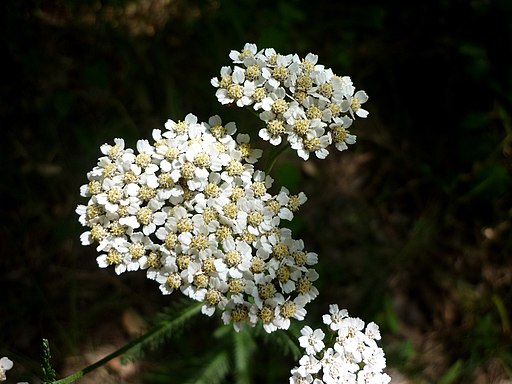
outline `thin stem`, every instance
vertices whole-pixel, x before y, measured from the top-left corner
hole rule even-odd
[[[275,152],[271,157],[268,162],[266,172],[267,175],[270,174],[270,173],[278,158],[278,157],[291,147],[287,143],[284,145]]]
[[[250,112],[261,120],[259,116],[260,114],[252,108],[249,106],[245,106],[245,109],[249,110]]]
[[[73,374],[69,376],[59,380],[51,382],[54,384],[61,384],[70,383],[80,378],[94,370],[102,366],[111,360],[123,354],[130,349],[139,343],[143,341],[157,329],[160,329],[164,325],[160,325],[149,332],[130,342],[119,349],[108,355],[96,362]]]
[[[73,374],[62,379],[49,383],[52,384],[65,384],[73,382],[78,379],[100,367],[115,358],[122,355],[134,347],[148,339],[169,325],[169,321],[163,321],[151,329],[146,333],[131,341],[120,348],[96,362]],[[203,304],[202,302],[198,303],[194,303],[189,307],[191,311],[189,314],[194,314],[199,312]]]

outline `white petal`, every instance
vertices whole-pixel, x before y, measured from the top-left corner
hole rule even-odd
[[[358,116],[362,118],[366,118],[368,116],[369,112],[364,109],[360,108],[354,113]]]
[[[0,367],[1,367],[5,370],[9,370],[13,367],[13,363],[10,359],[6,357],[2,357],[0,360]]]
[[[107,261],[107,255],[104,254],[96,258],[97,263],[100,268],[105,268],[109,266],[109,265]]]
[[[127,217],[123,217],[119,219],[119,223],[122,225],[125,225],[131,228],[135,229],[140,227],[140,224],[135,216],[129,216]]]
[[[88,231],[83,233],[80,235],[81,244],[84,245],[88,245],[92,244],[92,240],[91,233],[92,232]]]

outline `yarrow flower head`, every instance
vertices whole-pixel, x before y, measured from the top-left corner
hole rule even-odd
[[[365,324],[361,319],[349,317],[347,310],[339,310],[338,305],[334,304],[329,307],[329,314],[323,315],[323,321],[327,328],[328,340],[333,339],[332,343],[324,344],[324,332],[320,329],[314,330],[308,326],[303,327],[298,341],[306,353],[299,359],[299,365],[291,370],[290,384],[304,383],[325,384],[338,383],[389,383],[391,379],[387,374],[382,372],[386,365],[384,353],[375,341],[380,340],[380,333],[377,325],[373,322],[368,324],[365,329]]]
[[[142,270],[149,279],[156,281],[162,294],[180,293],[201,303],[201,312],[209,317],[220,312],[221,319],[238,331],[243,327],[259,324],[268,332],[289,328],[292,319],[303,320],[306,314],[305,306],[319,294],[314,284],[319,276],[314,267],[318,261],[318,255],[305,249],[304,241],[293,238],[291,230],[280,225],[282,220],[290,221],[306,199],[305,193],[292,194],[284,186],[276,193],[272,192],[273,178],[255,167],[263,151],[252,146],[248,134],[236,134],[236,123],[225,123],[216,115],[201,123],[194,114],[188,114],[182,121],[167,120],[162,129],[154,129],[150,139],[139,139],[134,149],[127,147],[123,138],[115,138],[113,144],[104,144],[96,166],[87,173],[88,182],[80,187],[80,195],[88,200],[76,208],[80,223],[88,229],[79,237],[83,245],[95,245],[99,254],[96,259],[99,268],[113,268],[116,274]],[[253,107],[263,123],[258,136],[276,147],[286,141],[305,161],[313,154],[320,159],[327,157],[331,143],[341,152],[356,142],[356,136],[349,131],[356,117],[365,118],[369,113],[362,106],[369,98],[364,91],[355,89],[350,77],[337,75],[330,69],[318,63],[318,56],[311,53],[302,58],[295,54],[281,55],[271,48],[258,50],[256,44],[246,43],[241,51],[232,50],[229,55],[234,65],[221,67],[220,76],[211,80],[219,103]],[[383,350],[377,345],[380,335],[378,326],[349,316],[334,303],[322,320],[328,329],[302,328],[298,341],[305,353],[291,372],[290,383],[389,383],[390,377],[382,372],[386,364]],[[5,357],[0,360],[0,381],[5,380],[5,372],[12,368],[13,362]]]
[[[260,130],[259,136],[273,145],[280,145],[284,138],[304,161],[312,154],[321,159],[325,158],[329,153],[327,148],[332,144],[340,151],[347,149],[349,145],[355,143],[357,137],[348,130],[355,118],[366,118],[369,112],[362,107],[368,99],[368,95],[362,90],[356,92],[350,76],[338,76],[330,69],[318,63],[318,56],[310,53],[304,59],[295,54],[281,55],[271,48],[258,50],[255,44],[247,43],[241,51],[231,51],[229,55],[234,67],[223,66],[219,77],[212,78],[211,83],[217,89],[216,96],[221,104],[235,104],[240,107],[251,106],[257,111],[261,111],[260,118],[265,124]]]
[[[154,129],[151,140],[138,140],[135,150],[127,147],[123,139],[115,139],[113,144],[101,145],[101,155],[96,166],[87,174],[88,182],[81,187],[81,195],[88,199],[87,204],[79,205],[76,210],[81,224],[89,229],[80,236],[83,245],[95,244],[98,252],[97,262],[100,268],[112,267],[117,274],[144,269],[148,278],[157,282],[163,295],[176,291],[203,303],[202,312],[209,316],[219,309],[224,323],[232,323],[237,330],[246,324],[253,326],[260,321],[267,332],[288,328],[292,318],[304,319],[305,305],[319,294],[313,283],[319,276],[313,268],[317,261],[317,255],[305,250],[303,241],[292,238],[291,230],[280,227],[281,220],[290,220],[306,199],[304,194],[293,195],[284,187],[275,195],[270,192],[273,179],[253,166],[263,152],[252,147],[248,135],[236,135],[236,125],[232,123],[223,124],[219,116],[212,116],[206,124],[190,113],[183,121],[167,121],[163,130]],[[254,57],[253,46],[248,46],[238,57]]]

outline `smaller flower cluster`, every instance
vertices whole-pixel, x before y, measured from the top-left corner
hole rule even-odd
[[[260,137],[274,145],[280,145],[285,135],[293,150],[294,148],[300,157],[307,160],[311,153],[322,159],[328,155],[327,147],[332,143],[340,151],[347,149],[347,145],[355,143],[357,137],[348,130],[356,116],[366,118],[369,112],[361,107],[369,98],[363,90],[355,92],[355,88],[349,76],[338,76],[329,68],[317,63],[319,57],[311,53],[302,59],[296,54],[281,55],[271,48],[258,50],[256,44],[246,43],[242,51],[231,51],[229,55],[233,62],[233,67],[223,66],[219,76],[211,80],[212,85],[217,88],[216,96],[221,104],[235,103],[238,107],[251,106],[257,111],[261,110],[260,119],[265,122],[265,126],[259,132]]]
[[[212,116],[207,123],[199,123],[196,116],[188,114],[183,122],[167,121],[164,131],[153,129],[153,142],[138,140],[136,151],[126,147],[123,139],[115,139],[115,145],[104,144],[101,148],[103,155],[88,176],[89,182],[81,187],[81,196],[89,198],[88,204],[76,207],[80,223],[90,229],[81,235],[83,245],[98,243],[97,250],[102,253],[96,260],[101,268],[112,266],[118,274],[128,271],[145,270],[148,278],[157,281],[163,294],[179,291],[191,298],[204,303],[202,312],[210,316],[219,308],[225,323],[233,323],[236,330],[245,324],[254,325],[261,320],[267,332],[290,327],[290,318],[303,319],[306,312],[304,306],[319,294],[313,283],[319,276],[312,267],[317,262],[317,255],[306,251],[302,240],[292,239],[291,230],[279,227],[281,220],[290,220],[306,199],[305,194],[291,195],[284,186],[276,196],[268,192],[273,180],[263,172],[253,169],[262,151],[251,147],[248,135],[240,134],[233,138],[237,128],[233,122],[223,125],[219,116]]]
[[[303,327],[299,341],[300,345],[304,348],[306,353],[299,361],[299,366],[291,369],[290,384],[309,383],[319,384],[350,383],[364,384],[362,383],[382,384],[389,383],[391,379],[388,375],[382,372],[386,365],[384,353],[375,341],[381,338],[378,326],[373,322],[368,324],[365,329],[365,324],[361,319],[349,317],[347,310],[340,310],[335,303],[329,306],[329,314],[323,315],[323,321],[329,328],[328,333],[332,335],[333,342],[326,346],[324,342],[325,334],[321,329],[314,330],[308,326]]]

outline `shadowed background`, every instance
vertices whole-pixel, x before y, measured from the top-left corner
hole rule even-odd
[[[2,168],[0,223],[0,354],[16,361],[11,376],[30,381],[40,359],[42,337],[50,339],[55,367],[61,375],[87,365],[76,356],[96,357],[95,351],[124,344],[142,324],[177,296],[162,297],[156,284],[139,273],[116,276],[112,270],[97,269],[95,247],[81,247],[79,237],[82,230],[73,209],[80,203],[79,188],[100,154],[99,145],[122,136],[132,148],[138,138],[150,138],[151,130],[162,127],[166,119],[181,120],[191,111],[202,121],[215,114],[236,122],[240,132],[248,132],[260,147],[270,148],[256,139],[260,122],[248,111],[219,105],[209,81],[230,61],[227,54],[249,42],[284,53],[319,54],[319,62],[340,75],[351,75],[356,87],[369,93],[369,119],[356,121],[353,130],[359,142],[343,153],[335,151],[325,160],[302,161],[291,152],[274,167],[275,187],[285,185],[293,192],[303,191],[310,197],[292,224],[295,237],[303,238],[308,249],[319,253],[319,298],[308,306],[310,324],[317,324],[333,301],[365,320],[379,323],[391,373],[402,382],[483,383],[510,382],[512,366],[511,336],[512,278],[511,240],[512,68],[506,58],[512,56],[512,5],[506,0],[444,1],[386,5],[373,1],[345,2],[213,0],[208,1],[148,0],[3,1],[1,5],[2,79],[0,83],[1,164]],[[181,382],[199,361],[194,357],[211,346],[210,332],[217,320],[202,319],[185,331],[183,337],[146,356],[133,375],[113,366],[101,382],[157,383]],[[254,363],[254,376],[260,383],[286,382],[294,361],[274,352],[271,345],[261,344]]]

